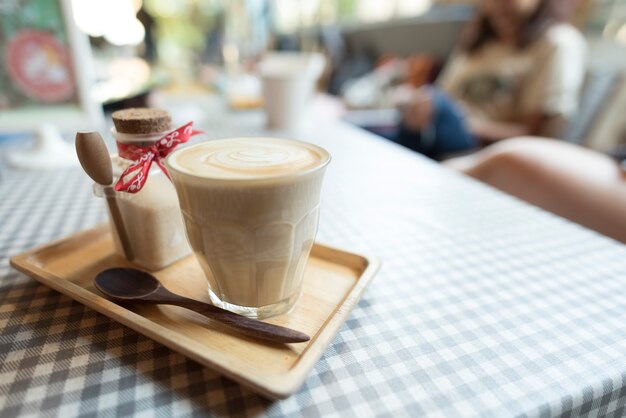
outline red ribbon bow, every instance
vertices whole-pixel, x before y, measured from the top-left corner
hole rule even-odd
[[[115,186],[115,191],[124,191],[130,193],[135,193],[142,189],[147,179],[149,171],[154,161],[169,178],[169,174],[163,163],[163,159],[173,151],[179,144],[187,142],[191,136],[203,133],[192,129],[193,122],[190,122],[185,125],[165,135],[148,148],[117,142],[118,151],[121,157],[135,161],[135,163],[128,167],[121,175]],[[127,181],[123,181],[127,176],[131,176]]]

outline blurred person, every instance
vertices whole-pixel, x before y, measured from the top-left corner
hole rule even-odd
[[[619,148],[610,156],[559,140],[533,137],[521,137],[502,141],[473,154],[448,160],[444,164],[503,191],[560,216],[620,241],[626,244],[626,172],[624,163],[626,159],[626,147]]]
[[[410,92],[403,108],[403,117],[396,142],[433,158],[440,158],[446,155],[470,150],[478,145],[479,141],[488,143],[515,136],[539,134],[557,136],[563,123],[577,108],[579,92],[584,78],[586,45],[584,38],[577,29],[565,22],[573,4],[573,0],[482,0],[476,18],[461,41],[459,48],[444,69],[435,86],[426,86]]]

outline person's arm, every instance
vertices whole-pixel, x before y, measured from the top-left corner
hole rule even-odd
[[[537,135],[541,134],[554,137],[558,136],[563,124],[564,120],[561,116],[552,116],[544,114],[539,114],[526,117],[522,123],[511,123],[495,121],[471,115],[466,111],[468,127],[471,132],[475,137],[486,143],[492,143],[504,139],[519,136]],[[429,124],[433,116],[433,106],[431,96],[427,89],[420,88],[414,91],[409,104],[402,107],[404,118],[404,123],[410,130],[418,131]],[[464,108],[462,103],[457,102],[457,107]]]
[[[536,135],[540,134],[549,135],[556,135],[562,125],[563,119],[558,116],[551,116],[540,114],[526,117],[523,123],[511,123],[501,122],[470,116],[468,118],[469,128],[473,135],[487,143],[495,142],[504,139],[519,136]]]
[[[494,187],[553,213],[626,243],[626,171],[617,163],[606,155],[561,141],[535,137],[527,137],[505,140],[470,155],[447,160],[444,164],[448,167],[462,172]]]

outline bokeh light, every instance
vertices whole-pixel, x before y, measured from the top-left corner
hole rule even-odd
[[[140,21],[135,17],[142,4],[141,0],[93,0],[89,1],[81,0],[72,0],[75,21],[78,27],[84,32],[93,37],[98,37],[102,36],[108,42],[116,46],[133,45],[138,45],[144,40],[145,34],[145,29]]]

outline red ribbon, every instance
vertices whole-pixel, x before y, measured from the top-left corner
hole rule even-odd
[[[136,161],[124,171],[115,185],[115,191],[124,191],[130,193],[135,193],[142,189],[147,179],[149,171],[154,161],[169,178],[169,174],[166,169],[163,163],[163,159],[173,151],[179,144],[187,142],[191,136],[203,133],[192,129],[193,122],[190,122],[185,125],[165,135],[148,148],[135,145],[117,142],[119,155],[123,158]],[[124,181],[127,176],[131,176],[128,180]]]

